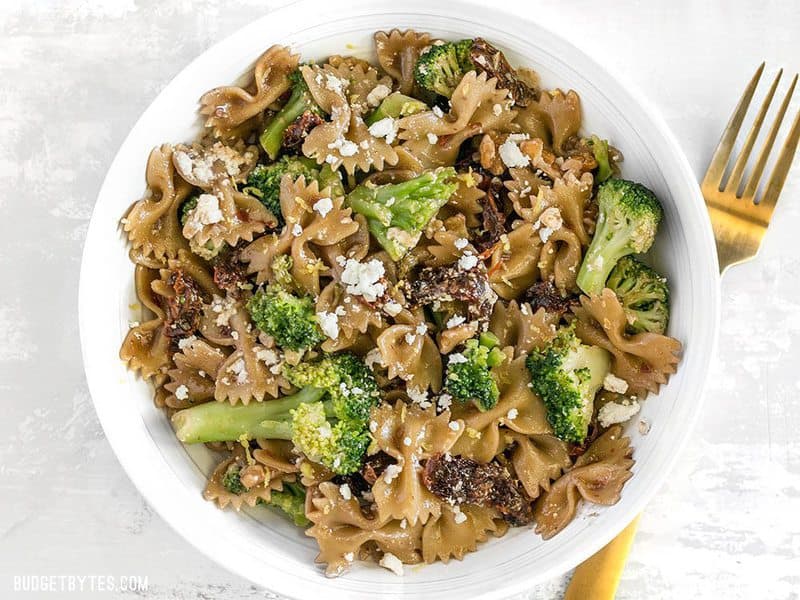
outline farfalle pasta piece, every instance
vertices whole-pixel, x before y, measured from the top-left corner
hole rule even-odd
[[[560,153],[563,149],[565,142],[571,137],[577,134],[581,125],[581,105],[579,96],[573,89],[565,93],[558,89],[547,91],[542,91],[537,101],[530,103],[528,107],[523,110],[523,114],[520,119],[524,128],[531,132],[532,136],[545,139],[542,133],[540,124],[544,123],[549,134],[546,139],[555,151]]]
[[[420,477],[422,468],[420,463],[434,455],[448,452],[463,431],[463,424],[457,420],[451,424],[449,410],[437,416],[434,406],[424,410],[415,405],[409,406],[399,400],[394,406],[383,404],[372,410],[370,417],[370,428],[373,438],[374,451],[383,451],[394,459],[396,463],[386,468],[371,487],[379,517],[383,519],[406,519],[409,524],[426,523],[430,517],[437,518],[441,513],[441,503],[423,484]]]
[[[204,94],[200,99],[200,113],[207,116],[205,125],[222,132],[228,131],[262,112],[281,97],[290,87],[289,75],[296,69],[299,63],[299,55],[292,53],[287,47],[274,45],[258,58],[254,66],[253,79],[247,87],[230,86],[215,88]]]
[[[382,330],[386,324],[381,312],[370,306],[357,297],[347,293],[343,287],[335,281],[330,281],[320,293],[316,303],[316,313],[336,314],[336,322],[338,329],[338,335],[335,339],[327,338],[322,345],[322,349],[326,352],[334,352],[350,348],[358,342],[362,334],[366,334],[369,329]]]
[[[492,289],[502,298],[508,300],[516,298],[539,279],[539,272],[538,261],[534,258],[539,255],[542,243],[538,230],[533,223],[519,221],[507,235],[503,244],[498,244],[492,252],[488,275]]]
[[[553,206],[559,209],[560,214],[567,227],[576,235],[582,246],[588,246],[590,242],[590,236],[584,222],[587,206],[591,201],[593,181],[592,173],[584,173],[579,180],[572,172],[567,172],[563,178],[556,179],[553,183],[552,188],[544,188],[544,206]]]
[[[440,353],[434,341],[427,333],[427,326],[423,324],[417,325],[395,324],[384,330],[377,339],[376,344],[379,350],[383,364],[388,365],[388,378],[393,379],[398,377],[406,382],[407,386],[424,390],[431,388],[435,393],[441,389],[442,371],[442,362]]]
[[[515,358],[528,354],[532,349],[540,349],[552,340],[555,336],[560,317],[557,313],[550,313],[541,308],[534,313],[528,303],[519,303],[513,300],[507,303],[501,302],[496,302],[490,321],[489,330],[497,336],[501,348],[512,347]]]
[[[200,194],[196,207],[188,211],[186,220],[182,229],[182,234],[189,242],[193,252],[207,259],[213,258],[225,244],[235,247],[240,241],[252,241],[255,235],[278,225],[275,216],[254,197],[237,191],[228,178],[214,182],[214,194]]]
[[[157,260],[176,256],[179,250],[187,247],[187,243],[181,234],[181,226],[178,213],[179,207],[191,192],[191,186],[177,175],[172,159],[173,149],[168,143],[152,150],[148,158],[146,170],[147,195],[132,206],[123,220],[123,228],[131,242],[132,252],[136,252],[144,258],[152,257]]]
[[[219,401],[227,401],[233,404],[241,403],[246,405],[251,401],[264,401],[267,395],[276,398],[283,392],[288,391],[291,387],[278,368],[270,368],[278,365],[275,351],[256,344],[255,334],[246,311],[242,308],[237,306],[235,314],[230,317],[229,324],[236,349],[219,368],[216,380],[215,399]]]
[[[573,310],[577,316],[576,333],[584,342],[602,347],[612,354],[612,372],[629,383],[628,392],[640,398],[645,398],[648,392],[657,393],[661,384],[666,383],[668,376],[676,371],[681,345],[679,341],[668,336],[647,332],[631,335],[625,333],[627,321],[623,308],[614,292],[607,288],[594,298],[581,297],[581,307]]]
[[[546,491],[550,490],[550,483],[558,478],[565,469],[571,465],[568,445],[553,435],[545,434],[527,436],[511,431],[507,433],[515,445],[511,453],[511,462],[516,476],[531,499],[536,499],[542,490]]]
[[[384,553],[390,553],[398,558],[403,564],[416,564],[422,559],[419,552],[422,524],[402,523],[398,520],[385,520],[375,516],[364,514],[357,500],[353,495],[346,499],[341,495],[339,486],[328,482],[323,482],[307,490],[306,515],[313,524],[304,534],[316,540],[320,551],[315,561],[326,564],[326,576],[337,576],[343,573],[353,561],[364,556],[369,545],[373,545]]]
[[[210,476],[203,495],[206,500],[215,502],[222,510],[230,505],[237,511],[244,506],[254,507],[259,501],[269,502],[272,491],[281,491],[287,476],[282,473],[274,473],[269,469],[257,464],[249,464],[238,451],[235,455],[223,461],[218,465]],[[241,488],[235,492],[225,487],[224,481],[226,476],[232,470],[238,470],[237,478],[241,478]]]
[[[632,475],[630,470],[634,463],[631,457],[630,439],[622,436],[622,428],[617,425],[607,431],[591,445],[585,454],[578,458],[573,467],[553,483],[550,489],[541,495],[534,507],[536,530],[544,539],[549,539],[565,528],[573,519],[581,499],[595,504],[608,505],[614,504],[619,500],[622,487]]]
[[[171,339],[163,333],[165,312],[152,288],[153,282],[159,279],[159,271],[138,265],[135,269],[135,287],[137,296],[144,307],[153,314],[153,318],[141,324],[132,324],[121,346],[119,354],[121,360],[125,361],[129,369],[135,372],[139,372],[144,379],[151,379],[164,372],[171,359]]]
[[[464,421],[465,433],[458,439],[450,453],[460,455],[485,464],[512,442],[503,435],[505,429],[528,435],[552,434],[552,430],[546,418],[546,410],[542,401],[530,388],[530,375],[525,364],[525,355],[515,359],[509,358],[493,370],[500,393],[497,404],[483,413],[472,404],[454,403],[451,408],[453,417]],[[509,347],[506,351],[509,356],[512,351]]]
[[[176,367],[168,371],[169,380],[163,387],[170,393],[165,400],[165,405],[175,409],[182,409],[197,404],[214,400],[217,373],[226,357],[224,352],[201,339],[194,336],[179,341],[180,352],[172,356]]]
[[[320,290],[320,275],[329,269],[317,255],[317,248],[323,246],[335,246],[358,231],[359,222],[353,219],[351,209],[343,207],[344,197],[331,197],[330,187],[320,190],[317,181],[307,183],[302,176],[295,181],[285,175],[281,182],[280,196],[281,208],[286,223],[280,234],[264,235],[243,249],[240,256],[242,261],[248,263],[248,273],[257,273],[257,283],[274,280],[271,267],[276,255],[289,254],[292,258],[291,274],[301,290],[316,296]],[[324,211],[318,203],[321,199],[328,205]]]
[[[509,168],[511,179],[504,182],[515,213],[521,218],[532,223],[536,221],[544,210],[550,205],[544,195],[539,195],[539,190],[547,186],[547,182],[533,171],[527,168]]]
[[[397,90],[408,96],[414,90],[415,84],[413,69],[417,59],[423,50],[431,44],[430,34],[408,30],[402,31],[394,29],[389,32],[379,31],[373,35],[378,61],[382,69],[392,77],[397,83]]]
[[[351,215],[357,226],[356,230],[351,234],[341,239],[337,243],[320,246],[318,251],[328,268],[327,274],[336,280],[340,280],[347,259],[353,259],[360,262],[368,255],[370,247],[370,235],[366,219],[362,214]]]
[[[291,441],[279,440],[256,439],[259,448],[252,451],[252,456],[255,461],[266,466],[274,472],[289,473],[295,473],[299,471],[298,460],[298,456],[293,452],[294,446]]]
[[[565,226],[551,233],[541,248],[537,265],[540,273],[540,278],[544,281],[551,281],[560,292],[565,295],[579,291],[576,282],[577,274],[582,262],[583,247],[578,236]]]
[[[440,117],[433,111],[420,112],[398,120],[399,136],[402,140],[426,139],[432,135],[440,137],[453,135],[471,127],[473,135],[491,130],[501,131],[509,128],[516,112],[509,107],[510,102],[506,90],[497,90],[495,79],[488,79],[485,73],[477,74],[474,70],[466,73],[454,91],[450,100],[451,106],[449,113]]]
[[[467,553],[476,551],[478,544],[486,541],[490,535],[501,536],[506,532],[508,527],[504,520],[491,508],[469,505],[462,505],[457,512],[448,505],[443,505],[443,509],[438,517],[430,519],[425,525],[422,532],[422,556],[424,561],[429,564],[439,560],[447,564],[452,557],[460,561]]]
[[[258,159],[258,148],[254,146],[246,146],[241,142],[234,147],[218,141],[208,147],[198,143],[188,146],[181,144],[176,146],[172,155],[173,163],[179,175],[187,182],[193,186],[212,193],[216,183],[224,179],[231,179],[237,183],[245,181],[249,172],[255,165]]]
[[[480,126],[476,124],[471,124],[456,133],[439,138],[429,137],[409,139],[396,149],[399,158],[396,166],[419,172],[424,170],[455,165],[462,145],[466,140],[480,132]]]
[[[301,67],[301,72],[314,99],[324,111],[330,114],[330,119],[313,128],[307,135],[302,147],[303,155],[314,159],[320,164],[329,163],[334,170],[343,165],[349,175],[357,171],[382,170],[386,164],[395,165],[398,160],[397,154],[384,137],[376,137],[371,134],[362,117],[368,109],[366,98],[375,87],[392,83],[389,77],[379,80],[377,71],[372,68],[366,68],[358,62],[349,61],[335,65],[328,64]]]

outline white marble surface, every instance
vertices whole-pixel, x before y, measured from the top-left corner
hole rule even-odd
[[[88,219],[104,172],[131,125],[160,89],[198,52],[279,4],[263,0],[213,0],[208,2],[132,0],[4,0],[0,5],[0,251],[0,388],[3,414],[0,420],[0,598],[12,597],[13,574],[147,575],[150,599],[265,598],[270,595],[217,566],[183,541],[149,508],[125,476],[104,437],[87,394],[79,352],[76,311],[79,258]],[[646,511],[618,595],[620,599],[707,598],[787,600],[800,597],[800,380],[796,363],[800,355],[800,264],[795,247],[800,220],[800,168],[794,170],[758,261],[731,271],[724,281],[721,343],[699,425],[675,472]],[[765,58],[770,68],[800,69],[797,36],[800,25],[800,5],[794,0],[662,0],[654,1],[572,0],[568,2],[517,2],[515,6],[583,47],[635,82],[661,111],[678,138],[699,177],[735,100],[757,64]],[[566,577],[530,591],[530,598],[559,598]],[[135,593],[105,592],[96,597],[129,598]],[[69,597],[61,592],[40,597]]]

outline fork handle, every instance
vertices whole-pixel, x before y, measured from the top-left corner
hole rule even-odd
[[[604,547],[579,565],[576,569],[564,596],[564,600],[613,600],[634,539],[640,517],[639,515],[619,534]]]

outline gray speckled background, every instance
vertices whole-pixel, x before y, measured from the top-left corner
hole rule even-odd
[[[142,596],[155,599],[262,598],[270,595],[215,565],[177,536],[143,501],[114,458],[95,416],[82,373],[76,315],[79,260],[86,227],[104,172],[130,127],[159,90],[201,50],[279,4],[268,0],[155,1],[147,0],[4,0],[0,5],[0,257],[0,390],[3,402],[0,423],[0,598],[12,596],[14,574],[147,575],[150,590]],[[620,599],[703,598],[800,598],[800,370],[800,263],[796,249],[800,215],[800,168],[794,169],[758,262],[734,269],[724,281],[720,350],[698,428],[673,476],[646,511],[618,595]],[[797,71],[800,6],[795,0],[634,1],[572,0],[568,2],[516,2],[517,7],[594,54],[636,83],[663,113],[699,177],[743,85],[761,59]],[[565,585],[566,577],[530,591],[530,598],[556,598]],[[97,593],[96,597],[127,598],[137,594],[120,591]],[[27,594],[19,597],[66,597],[65,593]]]

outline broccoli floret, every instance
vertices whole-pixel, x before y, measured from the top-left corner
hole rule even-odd
[[[222,479],[222,483],[225,489],[231,493],[239,495],[246,492],[247,488],[242,483],[240,477],[241,467],[233,463],[228,468],[224,474]]]
[[[242,191],[258,198],[261,203],[272,212],[280,226],[284,224],[280,203],[280,184],[284,175],[289,174],[293,181],[303,175],[307,183],[318,180],[320,191],[330,185],[333,197],[344,196],[344,190],[341,180],[336,172],[327,163],[320,170],[314,161],[304,157],[284,156],[277,161],[268,165],[257,165],[248,176],[246,183]]]
[[[420,55],[414,66],[414,75],[416,83],[422,88],[449,98],[465,73],[475,69],[469,55],[473,42],[472,38],[456,42],[448,42],[432,46]]]
[[[324,465],[336,473],[345,474],[358,470],[370,440],[367,424],[370,411],[379,401],[378,386],[371,372],[361,359],[347,353],[326,356],[312,363],[303,363],[294,367],[284,367],[284,374],[291,383],[302,389],[295,394],[266,402],[252,402],[246,405],[210,402],[179,411],[172,418],[177,437],[184,443],[198,443],[216,441],[238,441],[258,438],[291,440],[309,459]]]
[[[359,185],[347,197],[347,202],[354,211],[365,216],[371,233],[394,261],[399,260],[417,244],[424,228],[455,191],[457,186],[455,168],[449,167],[425,172],[417,177],[400,183],[377,186]]]
[[[457,400],[463,402],[473,402],[479,410],[484,411],[491,409],[496,405],[499,395],[499,390],[497,384],[491,374],[491,368],[498,365],[505,359],[505,355],[497,346],[498,340],[492,333],[484,333],[477,339],[471,339],[466,342],[464,351],[459,355],[451,355],[445,380],[446,390]]]
[[[595,176],[595,181],[601,183],[610,178],[613,174],[613,170],[610,163],[608,140],[598,138],[596,135],[592,135],[588,143],[592,150],[594,157],[598,164],[597,172]]]
[[[272,491],[268,505],[278,508],[293,520],[294,524],[300,527],[306,527],[311,524],[305,513],[305,500],[306,492],[304,486],[298,483],[284,483],[282,491]]]
[[[620,179],[610,179],[599,186],[597,198],[599,209],[596,231],[582,263],[577,279],[577,286],[588,295],[596,295],[603,289],[610,273],[621,258],[627,255],[646,252],[652,245],[664,210],[651,190],[640,184]]]
[[[292,86],[292,92],[290,98],[278,113],[274,115],[260,136],[259,141],[270,159],[275,160],[280,151],[285,130],[299,117],[307,111],[321,115],[324,113],[314,100],[299,69],[289,76]]]
[[[669,318],[669,291],[667,280],[654,270],[635,258],[629,256],[621,258],[611,273],[606,286],[616,293],[629,318],[627,329],[629,333],[651,332],[661,334],[666,331]]]
[[[593,412],[594,396],[603,384],[603,380],[610,370],[610,354],[602,348],[581,343],[575,334],[573,326],[561,328],[553,341],[541,350],[532,350],[525,362],[531,374],[533,390],[542,398],[546,408],[548,420],[556,436],[565,441],[581,444],[585,438]]]
[[[190,212],[196,208],[198,201],[198,196],[195,194],[184,200],[179,209],[179,218],[181,226],[185,226],[187,220]]]
[[[269,284],[256,292],[248,302],[246,307],[258,329],[273,337],[277,345],[284,349],[297,350],[311,348],[322,342],[325,338],[316,319],[314,300],[308,295],[299,296],[290,292],[282,284]]]
[[[427,105],[423,102],[415,98],[396,92],[387,96],[375,110],[365,120],[365,124],[370,125],[387,117],[394,118],[398,118],[408,116],[423,111],[427,109]]]

